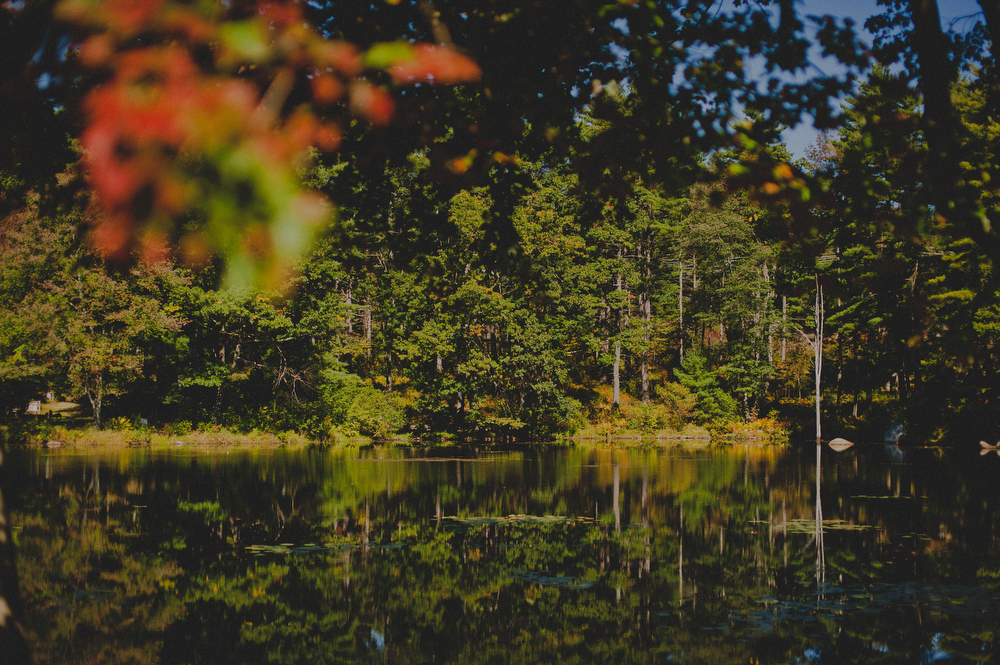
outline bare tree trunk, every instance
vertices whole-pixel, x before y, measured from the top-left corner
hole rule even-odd
[[[92,410],[94,418],[94,424],[97,429],[101,429],[102,423],[102,417],[101,412],[102,408],[103,388],[103,378],[99,373],[97,377],[93,388],[86,391],[88,398],[92,406]]]
[[[815,413],[816,423],[816,438],[818,442],[821,438],[821,383],[823,342],[825,315],[823,292],[817,278],[816,283],[817,287],[815,299],[814,316],[815,332],[814,337],[811,341],[808,335],[799,328],[799,333],[803,336],[812,349],[814,354]]]
[[[345,304],[347,305],[346,326],[348,335],[353,333],[353,322],[352,295],[351,280],[349,279],[347,283],[345,294]]]
[[[823,353],[823,344],[825,313],[822,287],[819,284],[817,278],[817,287],[814,316],[816,330],[814,346],[815,405],[816,423],[816,439],[821,440],[821,380]]]
[[[366,348],[370,354],[372,342],[372,313],[370,305],[365,308],[363,316],[363,324]]]
[[[859,354],[857,342],[857,332],[852,333],[852,355],[854,366],[854,380],[853,405],[852,414],[854,418],[858,418],[860,397],[860,367]]]
[[[782,363],[784,363],[786,359],[786,346],[787,338],[786,340],[787,312],[787,296],[782,296],[782,322],[781,345],[781,353],[780,358]]]
[[[649,361],[650,353],[649,348],[650,344],[651,312],[651,300],[647,292],[642,303],[643,309],[643,349],[641,355],[641,397],[643,404],[648,404],[650,400],[649,365]]]
[[[613,408],[616,412],[620,407],[620,369],[621,347],[620,341],[616,340],[614,347],[613,382]]]
[[[836,391],[836,402],[837,412],[839,415],[842,398],[843,359],[843,341],[842,337],[839,333],[836,335],[837,339],[837,370],[838,368]]]
[[[391,351],[387,351],[386,362],[385,377],[386,383],[386,392],[391,393],[393,392],[392,369],[391,362],[392,364],[392,355]]]
[[[682,253],[680,257],[680,263],[678,284],[679,290],[678,300],[679,322],[678,326],[679,342],[679,361],[683,364],[684,350],[684,336],[683,313],[683,292],[684,262]]]
[[[650,292],[651,270],[651,242],[647,235],[644,242],[643,289],[640,300],[643,322],[643,343],[640,361],[641,385],[640,389],[642,404],[648,404],[650,400],[649,369],[651,330],[651,296]]]
[[[770,277],[766,260],[763,265],[763,276],[766,286],[766,294],[763,302],[764,310],[763,312],[767,326],[768,334],[767,359],[769,365],[773,363],[773,320],[770,319],[769,312],[769,305],[774,294],[770,287]]]
[[[622,320],[622,312],[619,310],[616,323],[616,333],[614,347],[613,382],[613,410],[617,412],[620,407],[620,375],[621,353],[621,344],[620,337],[623,329],[627,324],[627,310],[625,313],[625,321]],[[622,274],[619,272],[616,277],[616,289],[619,293],[623,290],[622,279]],[[622,253],[622,248],[618,247],[618,257],[621,261]]]

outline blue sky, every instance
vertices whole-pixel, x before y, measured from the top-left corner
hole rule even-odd
[[[871,37],[862,27],[868,17],[879,12],[876,0],[803,0],[798,4],[802,15],[820,15],[827,14],[842,18],[852,18],[861,32],[862,40],[871,45]],[[950,26],[961,32],[970,27],[975,16],[980,14],[980,8],[976,0],[938,0],[943,25],[946,29]],[[783,133],[783,137],[789,149],[796,158],[804,157],[806,147],[815,140],[817,133],[806,119],[804,123]],[[822,62],[817,64],[827,75],[844,69],[833,62]]]

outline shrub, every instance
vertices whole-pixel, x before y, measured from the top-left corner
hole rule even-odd
[[[107,421],[106,428],[113,431],[126,432],[130,431],[134,429],[133,422],[128,418],[120,416]]]
[[[676,430],[681,430],[692,419],[698,400],[697,396],[693,394],[689,388],[681,383],[669,382],[656,387],[655,391],[658,399],[664,405],[665,425]]]
[[[405,410],[406,402],[400,395],[385,392],[366,385],[358,385],[351,390],[353,397],[347,410],[345,424],[355,428],[362,434],[378,439],[388,438],[403,428],[406,424]]]
[[[397,393],[390,393],[374,388],[355,375],[329,369],[322,373],[324,381],[321,388],[324,416],[322,420],[326,432],[333,438],[352,430],[364,435],[379,439],[388,438],[406,426],[406,400]]]
[[[771,417],[766,417],[748,422],[737,421],[728,423],[727,428],[728,432],[736,437],[759,438],[770,440],[788,439],[789,429],[781,422],[775,418]]]
[[[737,419],[738,405],[735,399],[718,387],[718,374],[708,367],[706,358],[693,351],[686,354],[681,369],[674,370],[679,381],[697,396],[697,404],[694,409],[695,421],[699,424],[722,424],[731,422]]]
[[[644,405],[640,402],[623,409],[629,429],[637,430],[645,434],[651,434],[668,427],[668,409],[664,404],[652,402]]]
[[[185,420],[183,420],[165,425],[163,429],[165,435],[170,436],[183,436],[189,434],[192,429],[192,422]]]

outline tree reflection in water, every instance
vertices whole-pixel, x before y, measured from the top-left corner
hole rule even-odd
[[[31,640],[38,663],[416,662],[659,662],[911,662],[937,658],[980,663],[994,658],[1000,560],[993,479],[1000,470],[1000,457],[925,449],[910,450],[905,464],[892,464],[879,445],[857,445],[823,458],[822,449],[753,447],[632,451],[526,447],[497,452],[369,450],[358,453],[286,452],[75,454],[71,451],[19,450],[10,456],[11,505]]]

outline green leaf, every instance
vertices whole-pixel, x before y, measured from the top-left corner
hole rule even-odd
[[[220,30],[224,43],[245,59],[255,62],[261,62],[270,58],[271,48],[260,28],[259,23],[253,19],[243,21],[227,23],[221,26]]]
[[[412,60],[414,56],[413,48],[408,44],[404,42],[377,43],[367,51],[364,56],[365,64],[369,67],[376,69],[387,69],[401,62]]]

